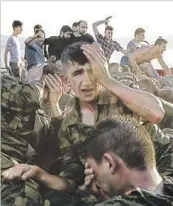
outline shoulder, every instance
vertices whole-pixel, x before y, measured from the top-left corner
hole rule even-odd
[[[118,103],[119,99],[118,97],[117,97],[113,94],[107,90],[103,89],[100,91],[99,97],[98,95],[98,103],[101,104],[113,104]]]

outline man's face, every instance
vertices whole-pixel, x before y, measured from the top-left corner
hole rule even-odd
[[[89,63],[83,64],[85,65],[80,65],[77,63],[68,62],[68,68],[66,68],[65,75],[65,76],[67,79],[67,84],[70,88],[71,87],[75,94],[81,101],[86,102],[91,102],[95,99],[98,94],[98,85],[94,78],[91,68]]]
[[[38,32],[38,33],[40,37],[39,39],[38,37],[38,43],[41,45],[43,45],[45,37],[45,34],[41,31]]]
[[[86,22],[81,22],[79,26],[79,32],[81,35],[85,35],[87,31],[88,27],[88,26]]]
[[[166,44],[165,43],[161,43],[163,44],[159,45],[159,50],[161,54],[165,53],[163,52],[166,51]]]
[[[73,26],[72,28],[73,32],[77,32],[78,30],[78,26]]]
[[[95,177],[95,182],[98,188],[100,188],[103,192],[105,194],[109,197],[115,196],[116,195],[120,195],[124,194],[125,190],[126,187],[126,189],[128,188],[128,184],[126,180],[125,180],[126,178],[123,173],[118,167],[112,171],[113,170],[110,165],[110,162],[105,159],[102,159],[101,163],[97,163],[94,158],[87,158],[87,162],[92,169],[93,169]]]
[[[139,39],[141,42],[144,41],[145,37],[145,33],[143,32],[141,33],[140,33],[138,37],[139,37]]]
[[[109,30],[105,30],[105,37],[106,39],[111,40],[113,35],[113,31]]]
[[[21,26],[17,26],[19,27],[15,27],[15,31],[17,34],[21,34],[22,30],[23,30]]]
[[[64,32],[63,34],[63,38],[67,40],[70,39],[72,32],[68,31],[70,32]]]

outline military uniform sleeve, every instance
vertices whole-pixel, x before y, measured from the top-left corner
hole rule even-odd
[[[69,179],[75,182],[78,186],[83,184],[84,182],[84,167],[80,160],[80,159],[76,150],[73,146],[65,155],[64,154],[60,162],[60,173],[59,175],[67,179]]]
[[[12,111],[20,112],[18,111],[24,111],[27,113],[35,110],[35,111],[42,105],[43,95],[43,83],[39,82],[36,82],[32,84],[30,83],[20,81],[13,77],[7,76],[3,76],[1,79],[1,105],[5,108],[9,108],[9,106]]]
[[[161,130],[158,125],[155,124],[155,125],[149,123],[145,125],[145,126],[150,135],[153,142],[155,148],[156,158],[156,162],[157,168],[161,176],[172,176],[173,174],[173,141],[169,136],[164,134]]]
[[[166,128],[170,128],[173,129],[173,104],[166,101],[162,99],[160,99],[162,103],[163,107],[165,111],[165,114],[163,118],[159,124],[160,128],[162,129]]]

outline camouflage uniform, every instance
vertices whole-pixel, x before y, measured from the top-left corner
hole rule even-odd
[[[83,184],[84,178],[84,162],[85,164],[84,152],[85,146],[90,139],[90,133],[93,128],[92,126],[85,125],[81,123],[80,111],[78,98],[74,98],[72,102],[71,100],[70,108],[67,107],[66,116],[63,120],[58,134],[60,142],[60,147],[62,158],[60,158],[58,165],[61,165],[60,171],[58,171],[59,175],[72,180],[78,185]],[[119,115],[126,115],[127,117],[134,118],[140,121],[140,118],[126,107],[118,98],[114,96],[107,91],[103,91],[99,96],[97,101],[95,123],[105,118],[110,117],[108,118],[115,117],[119,118]],[[155,140],[155,146],[159,148],[159,155],[157,155],[158,169],[159,171],[159,165],[162,164],[160,169],[164,175],[166,171],[168,175],[172,174],[173,169],[173,165],[170,163],[173,159],[172,158],[173,153],[172,149],[172,145],[170,144],[170,140],[167,139],[157,125],[148,124],[145,125],[151,135],[153,140]],[[167,165],[169,167],[167,172]],[[163,166],[165,161],[165,166]],[[167,164],[169,161],[169,166]]]
[[[172,206],[173,204],[173,179],[171,178],[165,178],[163,182],[164,187],[163,192],[164,190],[164,195],[159,195],[153,192],[138,189],[131,192],[129,193],[131,194],[120,196],[116,196],[108,200],[101,203],[94,205],[97,206]]]
[[[34,163],[35,157],[33,159],[33,155],[42,150],[41,145],[46,142],[45,135],[49,129],[50,125],[50,118],[41,113],[40,108],[42,104],[43,86],[40,82],[36,84],[23,83],[15,78],[10,76],[2,76],[1,83],[1,150],[1,171],[8,169],[16,164],[21,163]],[[12,205],[21,206],[30,205],[34,206],[42,204],[42,199],[40,195],[38,190],[39,188],[38,184],[31,180],[27,181],[15,181],[7,182],[2,179],[1,189],[2,201],[2,205]]]

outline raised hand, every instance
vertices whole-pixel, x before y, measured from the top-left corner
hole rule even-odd
[[[48,74],[45,79],[46,86],[48,87],[49,91],[49,100],[50,104],[55,104],[59,103],[59,101],[62,95],[62,89],[63,91],[62,83],[60,77],[56,74],[54,75],[56,76],[54,76],[50,74]]]
[[[104,86],[107,82],[108,80],[109,82],[110,76],[108,70],[108,66],[107,61],[104,55],[104,53],[100,46],[96,43],[94,43],[90,45],[89,44],[83,45],[82,44],[81,49],[82,49],[84,54],[90,62],[93,73],[94,76],[98,83],[99,83]]]

